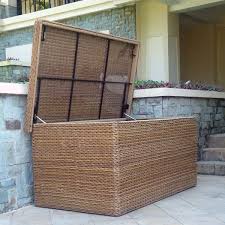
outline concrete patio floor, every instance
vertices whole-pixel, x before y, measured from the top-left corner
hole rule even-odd
[[[225,225],[225,177],[207,176],[198,176],[198,183],[197,187],[188,190],[143,208],[118,218],[103,216],[80,213],[49,209],[38,208],[33,206],[28,206],[12,212],[0,215],[0,225]]]

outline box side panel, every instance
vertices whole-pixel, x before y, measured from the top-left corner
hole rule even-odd
[[[197,176],[196,167],[197,143],[197,127],[196,122],[192,119],[172,119],[170,120],[163,120],[141,121],[126,123],[121,122],[118,126],[118,132],[119,138],[118,143],[120,158],[120,179],[119,194],[121,207],[120,215],[154,202],[187,189],[196,185]]]
[[[31,69],[29,79],[29,87],[27,100],[27,104],[25,120],[25,125],[24,127],[25,131],[29,133],[32,132],[33,120],[34,109],[36,94],[37,79],[39,63],[40,44],[41,40],[42,28],[42,22],[40,21],[36,21],[34,27],[33,43],[32,50],[32,58]]]
[[[71,124],[38,124],[34,126],[33,133],[33,157],[34,179],[35,205],[37,206],[62,209],[101,214],[114,215],[114,199],[115,195],[114,178],[113,146],[112,123],[95,123]]]

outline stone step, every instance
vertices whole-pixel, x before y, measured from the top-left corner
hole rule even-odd
[[[210,175],[212,175],[225,176],[225,162],[215,161],[200,161],[198,162],[197,163],[197,170],[199,174]]]
[[[208,139],[208,148],[225,148],[225,134],[213,134],[215,135],[210,135]]]
[[[221,161],[225,162],[225,148],[205,148],[204,150],[203,148],[202,159],[204,161]]]

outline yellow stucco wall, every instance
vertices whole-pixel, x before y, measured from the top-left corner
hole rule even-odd
[[[186,80],[199,81],[210,84],[223,85],[225,88],[225,26],[218,26],[215,24],[205,23],[198,21],[192,21],[192,22],[181,25],[180,32],[180,58],[181,80],[186,81]]]
[[[185,81],[189,80],[198,81],[203,81],[207,83],[215,84],[216,82],[215,78],[216,70],[216,52],[215,27],[213,24],[209,24],[197,22],[194,22],[191,24],[182,25],[180,31],[180,51],[181,73],[181,80]]]
[[[217,80],[216,79],[217,84],[220,84],[224,86],[225,88],[225,25],[221,25],[223,26],[216,26],[216,37],[217,37],[216,41],[217,53],[217,59],[216,63],[217,68],[217,72],[216,76]]]

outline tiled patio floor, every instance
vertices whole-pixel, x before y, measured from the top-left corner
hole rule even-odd
[[[198,176],[198,187],[186,191],[136,211],[130,213],[124,216],[116,218],[72,212],[48,209],[37,208],[33,206],[29,206],[13,212],[0,215],[0,225],[225,225],[225,177],[207,176]]]

